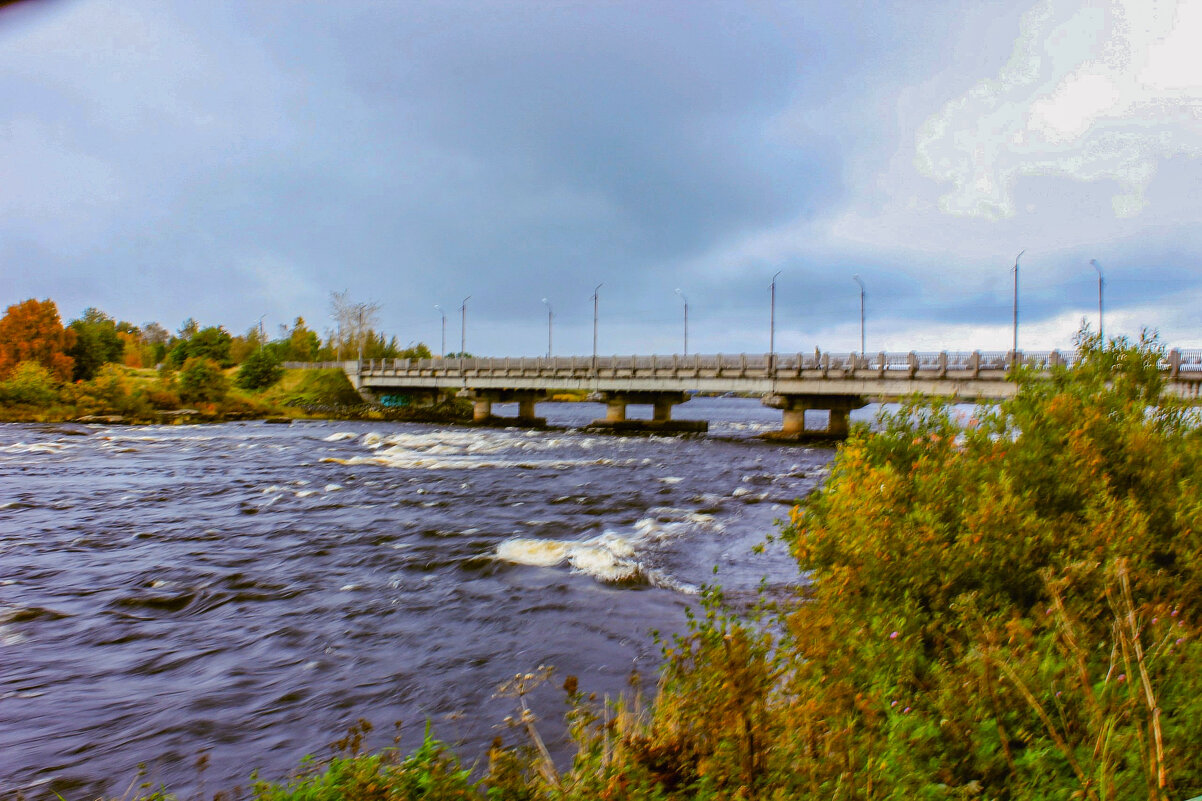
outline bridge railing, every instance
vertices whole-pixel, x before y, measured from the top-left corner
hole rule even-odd
[[[1184,349],[1175,351],[1178,355],[1178,361],[1176,368],[1179,372],[1202,373],[1202,349]]]
[[[880,378],[902,374],[956,376],[1004,373],[1017,363],[1041,371],[1078,362],[1076,352],[1044,351],[1014,351],[833,353],[817,351],[796,353],[632,355],[588,356],[437,358],[423,359],[388,359],[284,363],[289,368],[337,368],[352,372],[404,376],[465,376],[498,375],[555,377],[694,376],[728,376],[825,377],[851,377],[868,373]],[[1172,378],[1182,377],[1190,381],[1202,380],[1202,349],[1175,349],[1167,353],[1159,366]]]

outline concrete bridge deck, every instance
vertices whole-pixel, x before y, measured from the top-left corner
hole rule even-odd
[[[783,436],[819,435],[846,436],[848,411],[874,401],[895,400],[917,394],[959,401],[998,400],[1013,396],[1017,385],[1006,377],[1017,363],[1041,371],[1072,364],[1075,354],[1055,352],[952,352],[849,354],[815,352],[811,354],[745,354],[579,357],[508,357],[291,363],[287,366],[341,368],[364,397],[396,395],[433,399],[440,391],[453,390],[474,400],[477,422],[498,422],[490,410],[493,402],[519,402],[518,421],[537,423],[533,406],[559,392],[588,392],[607,404],[607,417],[594,423],[598,427],[676,431],[705,429],[703,421],[671,421],[671,406],[686,401],[690,392],[759,394],[766,405],[783,409]],[[1170,392],[1188,399],[1202,399],[1202,349],[1169,351],[1161,365]],[[830,411],[830,424],[825,432],[807,432],[803,414],[812,408]],[[654,410],[651,420],[627,420],[626,405],[650,404]]]

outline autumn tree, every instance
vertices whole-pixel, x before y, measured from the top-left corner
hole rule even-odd
[[[296,361],[314,361],[320,346],[320,341],[316,333],[308,328],[303,317],[298,316],[287,335],[287,360]]]
[[[20,363],[28,361],[36,362],[46,368],[57,381],[70,380],[74,362],[67,352],[74,345],[76,333],[62,326],[56,305],[49,299],[41,301],[32,298],[8,307],[4,316],[0,321],[0,378],[7,377]]]
[[[433,358],[430,348],[424,343],[419,342],[415,345],[412,345],[398,352],[395,358],[406,359],[415,359],[417,360]]]
[[[252,355],[261,350],[267,343],[258,324],[248,328],[243,335],[233,337],[230,344],[229,359],[233,364],[242,364]]]

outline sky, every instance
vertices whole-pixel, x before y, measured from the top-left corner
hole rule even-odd
[[[260,324],[273,336],[300,315],[317,331],[329,330],[331,292],[379,306],[379,327],[400,341],[442,348],[440,305],[447,315],[447,349],[499,357],[546,353],[549,304],[555,355],[592,353],[596,295],[598,351],[603,354],[682,353],[687,302],[689,353],[767,352],[774,279],[777,351],[859,351],[862,281],[866,350],[1006,350],[1012,343],[1017,258],[1020,350],[1068,349],[1083,321],[1097,329],[1100,267],[1107,336],[1156,329],[1168,346],[1202,347],[1202,29],[1202,0],[867,2],[539,0],[274,2],[270,0],[33,0],[0,8],[0,308],[30,297],[52,298],[66,321],[95,306],[115,318],[177,329],[187,317],[239,333]]]

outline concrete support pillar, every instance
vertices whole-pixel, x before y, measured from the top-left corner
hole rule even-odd
[[[849,431],[849,414],[851,410],[863,407],[867,402],[862,396],[840,395],[799,394],[795,395],[768,395],[762,402],[767,406],[781,409],[783,418],[781,431],[764,434],[765,438],[790,441],[837,440],[847,438]],[[829,411],[829,422],[826,431],[807,431],[805,425],[805,412],[812,409]]]
[[[827,435],[833,438],[845,439],[849,433],[849,409],[845,408],[832,408],[829,412],[829,422],[827,430]]]
[[[458,397],[470,399],[473,405],[473,423],[480,425],[498,426],[545,427],[546,420],[535,416],[535,404],[546,399],[545,393],[499,389],[476,390],[466,389],[457,393]],[[518,403],[518,415],[511,418],[494,416],[493,405],[499,403],[514,403]]]
[[[781,433],[785,435],[799,435],[805,433],[805,415],[806,409],[803,407],[792,409],[787,408],[783,410],[783,420]]]
[[[628,433],[702,433],[708,429],[708,424],[704,421],[687,420],[681,421],[672,420],[671,413],[673,405],[688,401],[688,395],[682,392],[622,391],[602,393],[596,398],[606,403],[606,417],[589,424],[588,428]],[[651,420],[627,418],[628,405],[650,405],[653,409]]]

